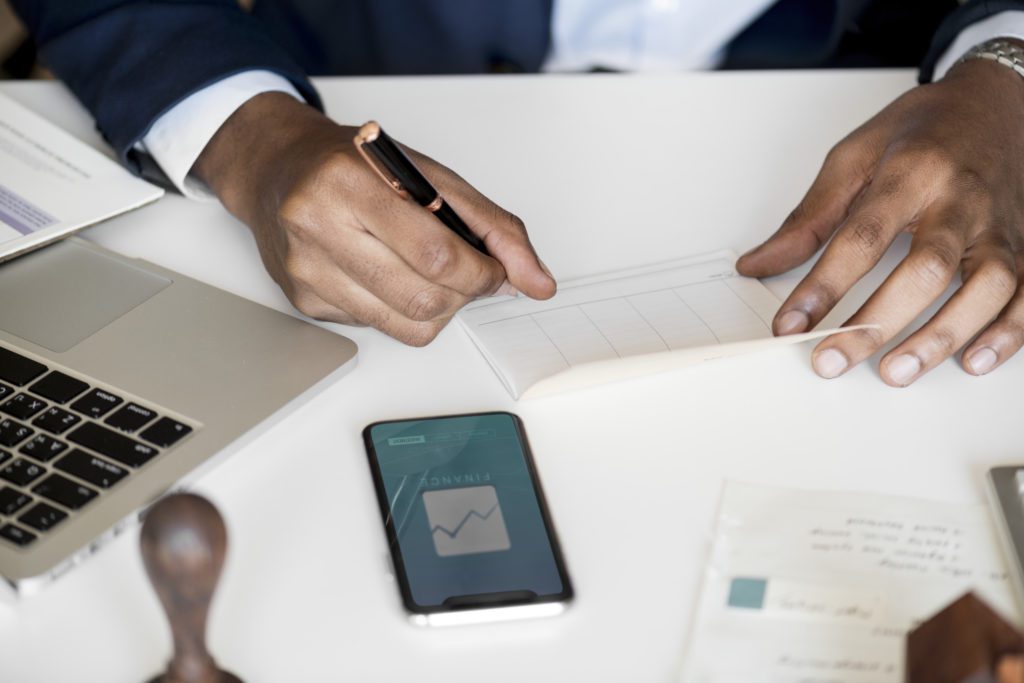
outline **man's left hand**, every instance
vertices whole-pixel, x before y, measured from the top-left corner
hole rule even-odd
[[[831,149],[813,186],[774,236],[738,260],[739,273],[757,278],[779,274],[803,263],[831,238],[820,259],[784,302],[772,323],[775,334],[793,334],[813,329],[851,287],[876,264],[900,232],[912,233],[911,251],[847,323],[878,326],[827,338],[812,352],[814,371],[826,378],[837,377],[881,348],[940,296],[960,271],[963,284],[933,317],[881,359],[880,375],[891,386],[907,386],[963,347],[962,364],[967,373],[982,375],[1000,366],[1024,344],[1024,79],[1005,66],[976,58],[955,66],[942,80],[907,92]]]

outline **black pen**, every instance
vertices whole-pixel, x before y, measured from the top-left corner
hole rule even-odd
[[[472,232],[465,223],[430,183],[402,150],[383,130],[377,122],[371,121],[362,125],[354,140],[357,149],[369,165],[404,199],[410,198],[432,213],[445,225],[470,245],[485,255],[489,255],[482,239]]]

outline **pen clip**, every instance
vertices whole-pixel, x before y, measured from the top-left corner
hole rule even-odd
[[[379,162],[374,158],[372,146],[368,151],[366,145],[377,140],[381,132],[380,125],[375,121],[370,121],[361,126],[354,140],[358,152],[371,168],[403,199],[407,199],[411,197],[398,179],[389,175]]]

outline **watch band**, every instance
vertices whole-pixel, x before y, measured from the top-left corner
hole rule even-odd
[[[1020,76],[1024,78],[1024,48],[1003,39],[993,39],[972,47],[957,63],[961,63],[973,59],[987,59],[999,63],[1016,71]]]

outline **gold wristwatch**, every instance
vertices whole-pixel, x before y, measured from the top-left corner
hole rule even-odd
[[[993,39],[977,45],[969,50],[957,63],[961,63],[973,59],[986,59],[997,62],[1012,69],[1024,78],[1024,48],[1012,43],[1005,39]]]

